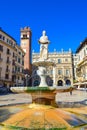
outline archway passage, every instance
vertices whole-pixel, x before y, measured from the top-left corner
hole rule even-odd
[[[59,86],[63,86],[63,81],[61,80],[59,80],[57,84]]]
[[[54,107],[57,107],[57,104],[55,102],[55,98],[51,98],[43,97],[39,97],[41,98],[37,98],[32,101],[37,104],[50,105]]]
[[[35,80],[34,82],[34,86],[39,86],[40,82],[39,80]]]
[[[68,85],[66,86],[71,85],[71,81],[70,80],[66,80],[66,85]]]
[[[39,86],[40,82],[40,78],[37,74],[36,76],[32,77],[33,85],[34,86]]]
[[[45,98],[46,97],[40,98],[39,97],[35,99],[34,102],[35,103],[48,105],[51,105],[51,99]]]

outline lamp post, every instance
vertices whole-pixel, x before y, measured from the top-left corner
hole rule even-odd
[[[26,86],[28,86],[28,81],[30,76],[27,74],[25,76],[26,82]]]

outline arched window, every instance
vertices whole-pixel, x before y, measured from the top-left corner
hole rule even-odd
[[[59,86],[63,86],[63,81],[61,80],[59,80],[57,84]]]
[[[34,86],[39,86],[40,83],[39,80],[36,79],[34,82]]]
[[[68,85],[66,86],[71,85],[71,81],[70,80],[66,80],[66,85]]]

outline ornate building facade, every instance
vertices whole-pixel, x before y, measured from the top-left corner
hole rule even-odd
[[[19,86],[24,84],[24,75],[23,73],[24,69],[24,56],[25,54],[21,47],[18,46],[14,38],[9,35],[0,28],[0,86],[9,86],[7,87],[12,86]]]
[[[78,61],[76,65],[76,75],[77,75],[76,79],[78,83],[76,84],[80,87],[83,86],[81,87],[85,86],[86,88],[87,84],[87,40],[86,38],[83,42],[82,41],[76,51],[76,56],[78,56]],[[75,61],[74,62],[75,64]]]
[[[52,86],[53,85],[61,86],[65,85],[63,86],[72,85],[73,83],[73,68],[72,57],[72,53],[70,49],[68,52],[64,52],[64,51],[57,53],[59,52],[48,53],[48,60],[52,60],[55,64],[55,66],[51,66],[47,67],[47,72],[49,76],[47,76],[47,81],[48,85]],[[40,56],[41,55],[37,53],[33,53],[32,56],[32,60],[34,63],[34,60],[39,60]],[[32,79],[34,79],[33,81],[33,85],[35,85],[39,84],[40,80],[39,82],[39,78],[37,74],[35,75],[37,76]],[[35,69],[38,70],[36,69],[38,68],[34,68],[34,72],[36,73]]]

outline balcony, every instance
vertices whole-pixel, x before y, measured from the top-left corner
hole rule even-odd
[[[4,61],[2,60],[4,59],[0,58],[0,62]]]
[[[7,51],[7,55],[11,55],[11,53]]]
[[[6,73],[9,73],[11,71],[8,69],[6,69]]]

